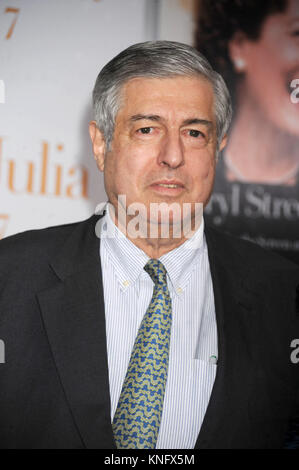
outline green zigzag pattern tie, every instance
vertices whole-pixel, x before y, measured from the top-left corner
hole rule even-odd
[[[125,379],[113,421],[113,430],[116,443],[118,449],[154,449],[157,441],[162,414],[168,369],[172,314],[171,307],[171,301],[167,285],[166,270],[163,264],[159,260],[151,259],[144,268],[155,284],[152,299],[140,326],[134,345]]]

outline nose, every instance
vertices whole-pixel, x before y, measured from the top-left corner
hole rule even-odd
[[[183,145],[181,141],[180,136],[174,132],[167,134],[161,143],[160,151],[158,158],[158,165],[165,165],[173,169],[180,167],[184,164],[184,150]]]

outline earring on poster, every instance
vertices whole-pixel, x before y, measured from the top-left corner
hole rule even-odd
[[[244,59],[239,57],[240,58],[235,58],[233,62],[234,62],[234,64],[236,71],[241,72],[243,72],[244,71],[246,67],[246,63]]]

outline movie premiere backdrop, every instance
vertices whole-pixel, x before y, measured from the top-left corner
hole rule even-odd
[[[233,97],[234,115],[227,146],[220,157],[217,169],[214,192],[206,209],[206,221],[218,228],[255,242],[299,263],[299,0],[216,0],[200,0],[196,36],[196,46],[225,78]]]

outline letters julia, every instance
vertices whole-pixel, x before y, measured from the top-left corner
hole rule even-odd
[[[72,199],[84,198],[88,198],[88,171],[84,166],[79,164],[68,167],[64,164],[58,164],[51,161],[51,151],[53,152],[54,146],[50,146],[50,142],[44,141],[41,144],[41,151],[38,160],[32,161],[27,161],[10,157],[5,158],[5,144],[6,138],[0,137],[0,188],[4,189],[14,194],[23,194],[35,196],[41,196],[64,197]],[[58,152],[63,152],[63,146],[59,145],[54,149]]]

